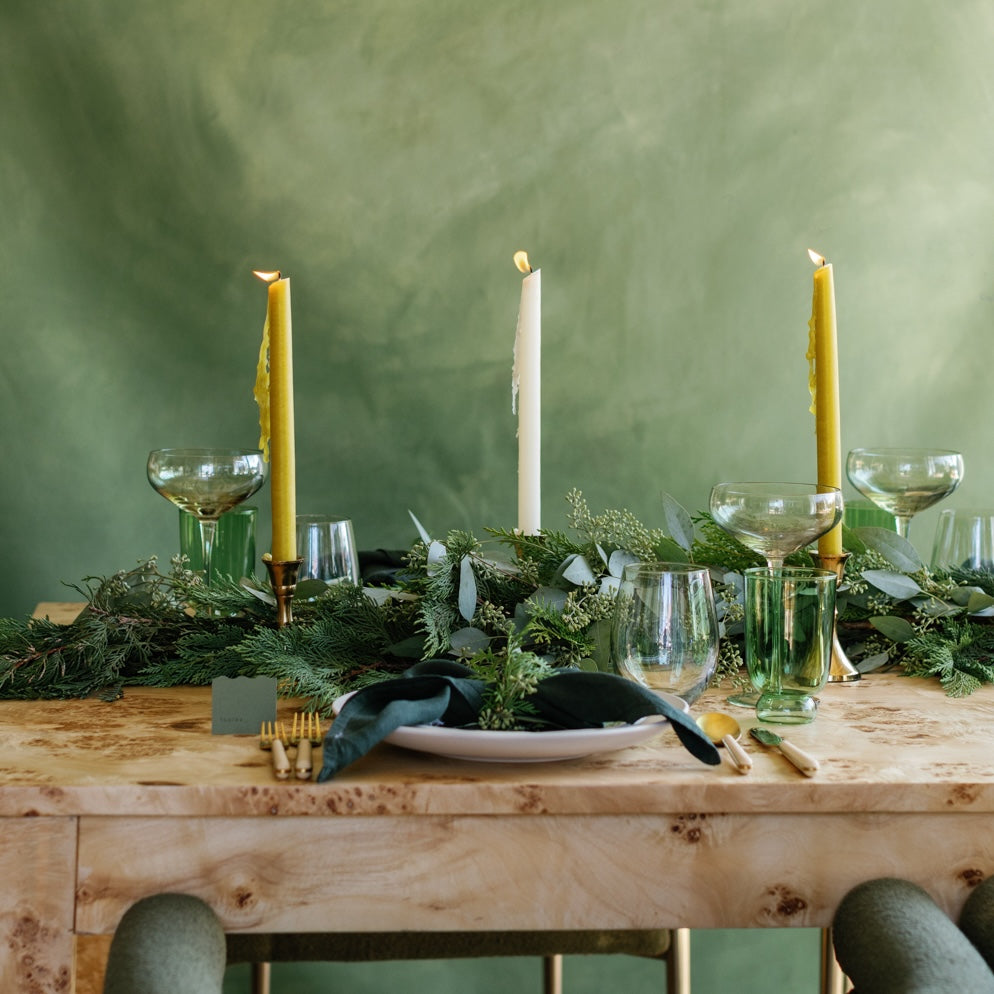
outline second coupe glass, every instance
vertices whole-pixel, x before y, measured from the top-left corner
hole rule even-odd
[[[878,506],[894,515],[898,534],[907,539],[911,517],[948,496],[958,487],[963,477],[964,467],[962,455],[956,451],[924,448],[884,448],[876,449],[858,448],[849,452],[846,466],[848,479],[858,491]]]

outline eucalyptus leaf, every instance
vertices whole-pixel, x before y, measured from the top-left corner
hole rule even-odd
[[[534,604],[550,610],[560,612],[564,609],[567,599],[567,593],[559,587],[549,586],[543,586],[536,589],[527,599],[525,604]]]
[[[868,673],[878,669],[889,662],[890,657],[888,652],[880,652],[858,661],[855,665],[858,672],[863,673]]]
[[[405,659],[409,658],[419,660],[423,657],[425,648],[424,637],[420,635],[416,635],[394,643],[386,647],[385,652],[390,655]]]
[[[465,620],[471,621],[476,612],[477,600],[477,587],[475,575],[473,569],[471,557],[467,554],[462,557],[460,564],[460,579],[458,597],[458,604],[459,612]]]
[[[434,540],[429,543],[427,558],[427,565],[430,567],[437,567],[443,564],[446,558],[447,554],[446,546],[438,540]]]
[[[275,606],[277,602],[276,598],[271,589],[262,588],[253,583],[246,578],[242,578],[238,585],[247,592],[262,602],[271,606]]]
[[[878,616],[869,619],[871,625],[879,632],[892,641],[900,643],[909,641],[915,637],[916,633],[913,626],[904,618],[892,616]]]
[[[568,559],[562,572],[564,579],[577,586],[582,586],[586,584],[592,584],[596,582],[596,576],[583,555],[575,554]]]
[[[990,607],[994,606],[994,597],[991,596],[981,591],[972,595],[967,604],[967,608],[970,613],[977,613]]]
[[[428,533],[413,512],[409,510],[409,514],[418,532],[421,539],[426,546],[430,546],[432,541]]]
[[[863,578],[875,587],[897,600],[906,600],[923,593],[922,589],[914,580],[902,573],[880,570],[865,570],[862,574]]]
[[[851,553],[862,553],[866,551],[866,544],[860,536],[861,528],[851,528],[843,524],[842,536],[844,548]]]
[[[660,559],[667,562],[684,563],[689,562],[689,554],[676,541],[670,538],[664,537],[656,543],[655,550]]]
[[[321,596],[328,592],[328,585],[324,580],[313,578],[309,578],[298,582],[295,587],[294,592],[294,596],[303,599],[308,599]]]
[[[601,559],[604,563],[606,567],[609,563],[609,559],[607,554],[603,548],[600,543],[595,543],[595,547]]]
[[[609,575],[602,576],[598,594],[614,596],[619,591],[621,580],[617,577]]]
[[[635,555],[625,550],[615,550],[610,556],[607,563],[608,567],[608,571],[612,577],[621,578],[623,574],[623,570],[625,566],[638,563],[640,559]]]
[[[593,644],[591,655],[594,662],[598,669],[603,672],[613,672],[614,668],[611,659],[612,631],[612,622],[608,619],[602,619],[593,623],[588,633]]]
[[[893,566],[904,573],[917,572],[925,567],[915,547],[906,539],[889,529],[877,527],[863,527],[855,530],[868,548],[881,554]]]
[[[982,588],[978,586],[961,586],[954,589],[949,595],[949,599],[960,606],[967,607],[973,595],[979,593],[983,594],[984,592]]]
[[[693,545],[694,537],[694,528],[691,516],[681,504],[668,493],[663,492],[661,496],[664,519],[669,536],[685,551],[689,551]]]
[[[480,629],[473,627],[465,627],[452,633],[450,640],[450,648],[456,655],[472,655],[486,649],[490,641],[489,637]]]
[[[930,617],[947,617],[962,614],[962,608],[952,603],[930,595],[924,594],[920,597],[912,598],[910,602],[921,613]]]

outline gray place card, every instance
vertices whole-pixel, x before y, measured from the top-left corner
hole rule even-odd
[[[212,734],[258,734],[262,721],[276,721],[277,695],[277,679],[270,677],[242,677],[233,678],[219,677],[212,680]]]

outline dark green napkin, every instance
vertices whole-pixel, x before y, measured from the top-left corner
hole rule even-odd
[[[453,661],[431,660],[414,666],[404,677],[381,682],[359,690],[344,705],[325,736],[322,767],[317,781],[325,781],[359,758],[401,725],[429,724],[438,721],[451,728],[475,724],[483,702],[486,685],[469,668]],[[666,717],[683,745],[699,760],[710,765],[721,764],[717,749],[688,715],[654,693],[617,675],[564,669],[543,679],[528,700],[535,706],[536,717],[546,729],[594,728],[609,722],[632,722],[656,713]]]

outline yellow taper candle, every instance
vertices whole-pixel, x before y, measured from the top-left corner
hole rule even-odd
[[[817,482],[821,485],[842,489],[841,431],[840,418],[837,328],[833,268],[821,255],[809,249],[809,256],[817,267],[814,274],[812,314],[809,326],[809,343],[807,357],[809,361],[809,387],[811,392],[817,443]],[[841,523],[819,539],[819,553],[824,556],[837,556],[843,554]]]
[[[259,402],[261,431],[260,447],[271,459],[272,559],[278,563],[297,559],[293,378],[290,280],[279,273],[254,271],[254,275],[268,283],[268,303],[256,387],[256,397]],[[268,353],[268,391],[261,383]]]
[[[514,361],[512,375],[512,413],[518,411],[518,532],[527,535],[539,534],[541,525],[541,271],[531,269],[526,251],[514,252],[514,263],[524,275],[514,346]]]

